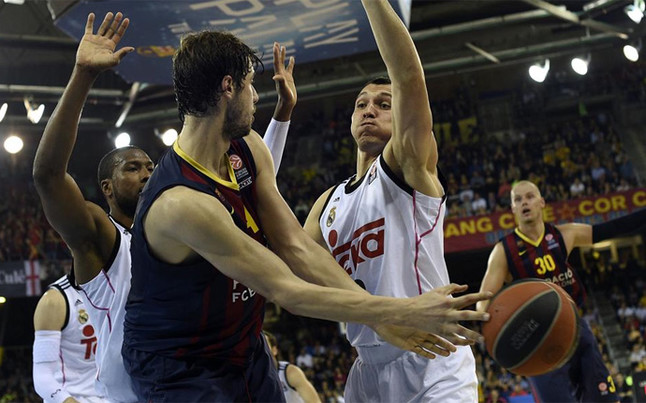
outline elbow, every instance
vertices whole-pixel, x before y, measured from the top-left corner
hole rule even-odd
[[[52,182],[52,180],[55,176],[53,170],[49,169],[36,161],[33,167],[32,174],[34,182],[37,188],[41,188],[45,187]]]
[[[286,310],[291,314],[300,316],[304,314],[303,307],[303,292],[296,291],[296,287],[291,284],[283,288],[272,294],[272,298],[270,298],[274,303],[280,306]]]

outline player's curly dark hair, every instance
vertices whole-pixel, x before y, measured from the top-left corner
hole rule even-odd
[[[204,116],[212,107],[216,106],[222,93],[221,84],[223,78],[227,75],[231,76],[236,87],[240,88],[246,75],[250,72],[252,67],[262,66],[262,62],[253,50],[232,34],[218,31],[203,31],[185,36],[181,41],[180,45],[173,58],[173,80],[180,119],[183,123],[185,115]]]

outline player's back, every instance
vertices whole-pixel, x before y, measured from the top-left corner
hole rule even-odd
[[[218,178],[188,156],[176,145],[163,156],[141,194],[133,227],[132,253],[132,285],[126,310],[124,350],[142,351],[175,358],[203,359],[215,365],[220,361],[239,366],[245,365],[252,350],[258,346],[264,311],[264,299],[254,291],[224,275],[203,258],[198,257],[193,261],[178,265],[168,264],[157,259],[150,251],[143,228],[143,221],[150,206],[163,191],[174,186],[184,186],[214,197],[230,211],[237,226],[259,242],[266,243],[258,224],[259,220],[255,211],[255,168],[251,154],[244,140],[233,141],[229,153],[231,178],[229,182]]]
[[[54,376],[61,384],[65,385],[66,391],[73,396],[86,399],[90,401],[101,401],[95,388],[95,376],[96,372],[95,355],[97,340],[97,334],[91,321],[85,305],[78,290],[73,285],[74,281],[73,276],[65,275],[49,286],[55,288],[64,296],[67,307],[66,321],[61,331],[60,355],[62,366]]]

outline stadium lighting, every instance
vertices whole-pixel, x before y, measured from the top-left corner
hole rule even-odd
[[[162,133],[160,137],[162,141],[166,146],[170,146],[174,143],[178,136],[178,131],[172,128],[171,128]]]
[[[11,154],[15,154],[21,151],[24,145],[23,140],[19,137],[15,135],[11,135],[5,139],[4,143],[4,147],[7,152]]]
[[[37,105],[32,103],[28,98],[24,98],[24,102],[25,108],[27,112],[27,117],[33,124],[37,124],[39,122],[43,115],[45,107],[44,104]]]
[[[6,302],[6,298],[4,296],[0,296],[0,304],[4,304]]]
[[[571,66],[574,71],[578,74],[583,76],[587,74],[588,70],[589,61],[589,57],[585,59],[584,59],[580,57],[576,57],[571,60]]]
[[[631,62],[635,62],[639,60],[639,52],[637,48],[631,45],[625,45],[623,48],[623,52],[625,57]]]
[[[7,103],[3,103],[1,107],[0,105],[0,121],[1,123],[4,118],[8,109],[8,105]]]
[[[114,140],[115,148],[120,148],[125,147],[130,145],[130,141],[131,141],[130,135],[126,132],[121,132],[123,133],[118,134]]]
[[[644,12],[646,9],[646,4],[644,0],[635,0],[633,4],[629,5],[624,8],[624,11],[631,20],[636,23],[639,24],[644,16]]]
[[[529,67],[529,74],[532,79],[537,82],[541,84],[545,80],[550,68],[550,63],[549,59],[546,59],[543,64],[537,63]]]

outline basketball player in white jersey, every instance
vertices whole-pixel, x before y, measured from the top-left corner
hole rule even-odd
[[[438,158],[437,146],[432,129],[432,118],[423,69],[411,37],[387,0],[362,0],[380,52],[392,80],[377,79],[362,88],[356,100],[350,131],[358,146],[356,175],[325,192],[314,205],[305,226],[311,236],[328,249],[351,277],[372,294],[399,297],[413,297],[450,283],[444,258],[443,225],[445,210],[445,193],[437,166]],[[440,353],[433,361],[402,350],[386,342],[369,327],[349,322],[347,337],[359,353],[346,382],[345,400],[349,402],[406,401],[477,402],[477,382],[474,358],[469,346],[460,346],[449,355]]]
[[[286,361],[278,361],[278,349],[276,337],[271,333],[264,331],[265,337],[278,371],[279,378],[283,392],[285,397],[286,403],[320,403],[320,399],[314,387],[309,381],[303,371],[297,366]]]
[[[121,353],[125,304],[130,288],[131,271],[130,244],[131,235],[128,230],[132,225],[139,194],[153,171],[153,163],[144,151],[136,147],[125,147],[108,152],[99,163],[98,180],[110,210],[109,214],[96,204],[86,201],[74,180],[66,171],[75,140],[82,109],[93,82],[101,72],[117,65],[126,54],[134,50],[131,46],[115,51],[130,22],[120,14],[108,13],[95,34],[93,29],[94,13],[88,16],[85,32],[77,51],[75,68],[63,95],[48,122],[36,154],[33,173],[35,184],[49,222],[71,248],[74,259],[74,273],[98,333],[98,345],[96,349],[96,370],[85,374],[92,380],[96,379],[96,391],[111,401],[122,402],[137,401],[130,379],[125,371]],[[275,76],[279,97],[274,116],[265,136],[265,141],[278,147],[284,146],[292,110],[296,102],[296,91],[292,75],[294,61],[292,57],[285,68],[285,48],[275,44],[274,49]],[[274,169],[279,166],[279,155]]]
[[[103,398],[95,390],[94,379],[86,374],[95,372],[95,351],[98,337],[79,293],[72,285],[73,277],[66,275],[53,283],[39,301],[34,314],[35,338],[33,348],[33,375],[34,389],[46,403],[102,402]]]

